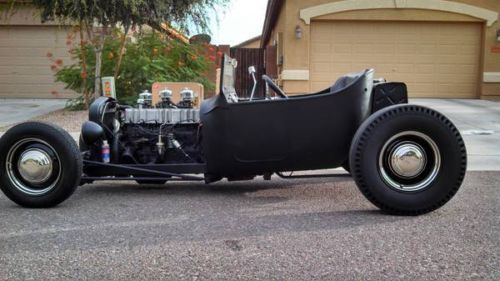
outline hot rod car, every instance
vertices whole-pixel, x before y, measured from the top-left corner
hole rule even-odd
[[[17,125],[6,132],[0,140],[0,187],[6,196],[21,206],[34,208],[51,207],[63,202],[81,185],[103,180],[134,180],[142,184],[162,184],[168,181],[203,181],[210,183],[222,180],[248,180],[260,175],[269,180],[273,174],[290,179],[288,172],[344,167],[367,199],[387,213],[406,215],[418,215],[435,210],[450,200],[461,186],[466,170],[466,148],[459,132],[449,119],[432,109],[407,103],[406,84],[374,79],[374,70],[370,69],[340,77],[330,88],[314,94],[287,96],[268,76],[261,77],[270,90],[264,97],[239,98],[234,88],[234,75],[237,62],[226,56],[222,61],[220,93],[202,102],[199,109],[193,106],[193,94],[187,91],[181,104],[171,103],[169,90],[161,92],[162,102],[152,105],[150,93],[142,94],[137,107],[122,105],[112,98],[102,97],[94,101],[89,110],[89,121],[83,123],[79,146],[65,130],[53,125],[39,122],[28,122]],[[250,67],[250,74],[255,78],[254,70]]]

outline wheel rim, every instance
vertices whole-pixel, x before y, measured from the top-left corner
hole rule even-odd
[[[8,178],[15,188],[24,193],[33,196],[38,196],[43,195],[51,191],[59,181],[61,174],[61,165],[59,157],[53,147],[43,140],[35,138],[27,138],[16,142],[9,150],[7,154],[6,170]]]
[[[429,186],[436,177],[440,169],[441,163],[441,158],[439,149],[435,142],[428,136],[422,133],[414,131],[406,131],[395,135],[385,142],[379,156],[379,171],[384,182],[390,187],[403,192],[411,192],[423,190]]]

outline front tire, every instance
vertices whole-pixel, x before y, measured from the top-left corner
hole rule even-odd
[[[35,208],[44,208],[56,206],[71,196],[80,182],[82,171],[82,158],[77,145],[71,136],[64,130],[51,124],[40,122],[26,122],[15,126],[6,132],[0,140],[0,188],[9,199],[24,207]]]
[[[440,113],[425,107],[413,105],[397,105],[386,108],[375,113],[362,124],[354,137],[350,151],[350,166],[353,177],[358,187],[365,197],[375,205],[384,211],[392,214],[405,215],[418,215],[430,212],[441,207],[455,195],[462,183],[466,170],[467,156],[464,142],[459,132],[452,122]]]

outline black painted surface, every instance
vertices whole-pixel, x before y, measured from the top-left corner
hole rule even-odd
[[[327,90],[314,94],[298,96],[293,96],[288,99],[258,100],[250,102],[228,103],[222,94],[207,100],[202,105],[200,115],[203,125],[203,148],[207,161],[208,172],[222,176],[230,176],[280,171],[320,169],[340,166],[347,158],[352,137],[363,120],[371,114],[371,94],[369,90],[373,71],[367,70],[356,77],[349,85],[336,91]]]

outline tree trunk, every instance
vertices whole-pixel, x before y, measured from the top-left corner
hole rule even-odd
[[[95,100],[101,96],[101,76],[102,56],[102,49],[101,47],[97,47],[96,49],[95,47],[95,55],[96,59],[95,68],[94,95]]]
[[[129,30],[129,26],[128,25],[124,27],[124,33],[122,38],[121,39],[119,51],[117,64],[115,65],[114,74],[114,78],[116,82],[116,78],[117,79],[122,61],[124,53],[124,51],[126,40],[127,35]]]
[[[83,91],[82,91],[84,102],[84,108],[88,110],[89,104],[89,93],[87,89],[87,71],[86,56],[86,52],[84,36],[83,32],[84,32],[83,22],[81,21],[80,20],[79,31],[80,35],[81,63],[82,70],[81,71],[81,76],[83,81],[82,83],[82,87]]]
[[[97,46],[93,47],[95,48],[95,55],[96,59],[95,66],[95,86],[94,95],[95,99],[96,99],[101,96],[102,96],[101,87],[101,81],[102,59],[102,54],[104,47],[106,31],[107,29],[105,25],[103,25],[102,28],[100,35],[99,42],[97,42]]]

